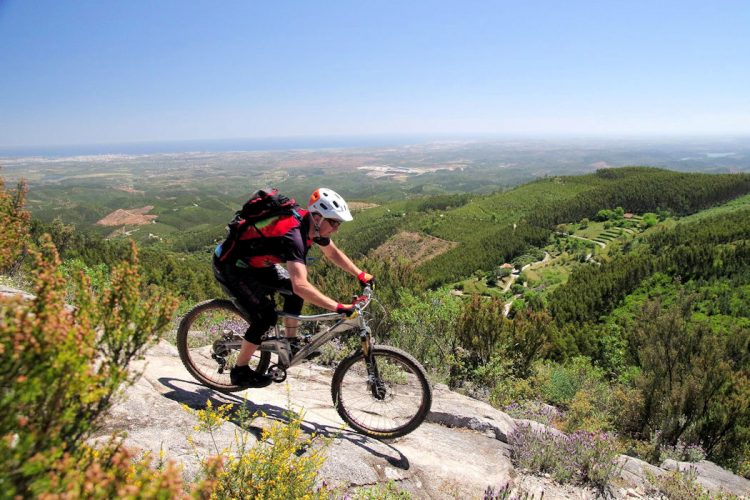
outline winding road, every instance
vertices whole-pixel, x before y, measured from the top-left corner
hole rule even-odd
[[[545,251],[544,258],[540,261],[538,261],[524,265],[521,269],[521,273],[522,272],[527,269],[531,266],[537,264],[542,264],[548,262],[551,258],[550,254]],[[503,289],[503,292],[507,292],[520,275],[520,272],[517,274],[510,273],[510,278],[508,282]],[[504,307],[503,314],[506,318],[508,316],[511,305],[512,305],[513,299],[512,299],[506,303]],[[512,298],[515,298],[519,295],[516,295]]]

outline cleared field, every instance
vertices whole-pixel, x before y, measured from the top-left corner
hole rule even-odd
[[[122,209],[118,209],[99,220],[96,224],[103,226],[141,225],[150,223],[157,218],[157,215],[147,215],[148,212],[152,210],[154,206],[150,205],[140,208],[126,210]]]
[[[373,251],[374,256],[393,259],[400,258],[407,259],[415,264],[420,264],[429,260],[457,246],[456,242],[447,241],[421,233],[402,231],[393,236]]]
[[[356,201],[348,202],[349,208],[353,211],[359,211],[366,210],[372,208],[378,207],[379,205],[374,203],[360,202]]]

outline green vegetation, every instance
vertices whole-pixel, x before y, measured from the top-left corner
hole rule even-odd
[[[59,269],[59,259],[54,247],[47,239],[40,250],[32,250],[35,299],[31,300],[9,297],[0,298],[0,355],[0,382],[2,386],[0,430],[0,452],[3,473],[0,477],[0,485],[5,494],[26,496],[43,492],[64,491],[79,480],[90,480],[85,473],[110,463],[105,469],[107,480],[98,486],[103,494],[117,482],[123,487],[128,475],[147,481],[146,488],[157,487],[167,477],[136,463],[131,474],[119,468],[122,462],[112,462],[115,456],[123,457],[117,447],[112,445],[97,453],[85,444],[92,431],[100,427],[114,395],[121,385],[132,382],[134,375],[127,371],[128,363],[159,336],[169,323],[176,304],[172,296],[144,288],[136,269],[136,254],[113,268],[109,285],[94,296],[85,276],[79,275],[74,287],[72,312],[66,308],[66,282]]]
[[[615,170],[601,170],[594,174],[574,177],[557,177],[535,181],[502,193],[473,197],[460,206],[437,212],[414,202],[393,203],[360,213],[357,226],[343,227],[340,236],[341,245],[352,254],[364,254],[401,229],[421,232],[459,243],[457,247],[420,265],[419,270],[433,286],[461,280],[478,270],[488,272],[522,254],[531,246],[543,247],[557,225],[596,216],[603,206],[626,207],[629,212],[640,214],[649,212],[687,214],[733,198],[750,191],[750,175],[732,175],[682,174],[653,168],[625,168]],[[643,221],[636,218],[622,222],[622,230],[627,234],[628,225],[639,226]],[[610,240],[620,233],[611,232],[606,236]]]
[[[264,429],[259,444],[251,445],[250,434],[241,429],[249,428],[254,416],[249,415],[244,404],[235,410],[230,403],[213,409],[209,399],[204,410],[185,409],[197,416],[198,424],[194,430],[209,435],[213,443],[216,430],[231,419],[240,427],[235,430],[234,443],[224,450],[215,449],[216,456],[202,459],[203,476],[212,478],[211,498],[222,499],[240,498],[257,499],[303,499],[308,500],[330,498],[331,491],[325,486],[316,487],[317,475],[325,460],[327,442],[321,438],[303,436],[302,417],[290,410],[285,411],[286,422],[273,422],[268,429]]]
[[[372,307],[374,333],[379,340],[408,350],[428,368],[432,379],[518,415],[546,422],[568,432],[612,432],[613,446],[656,463],[668,456],[686,458],[703,456],[750,478],[750,251],[750,175],[684,174],[649,168],[624,168],[575,177],[552,177],[493,194],[440,194],[422,198],[426,188],[408,199],[382,203],[356,214],[357,223],[343,226],[335,241],[376,277],[382,309]],[[55,281],[70,296],[83,296],[81,286],[96,298],[117,287],[122,261],[130,259],[131,248],[120,240],[71,226],[69,220],[32,221],[30,230],[22,208],[23,186],[15,193],[0,196],[0,215],[4,222],[0,248],[3,270],[31,274],[39,267],[16,242],[42,242],[48,232],[64,260],[55,273],[65,273],[67,281]],[[220,295],[210,271],[210,248],[234,207],[208,202],[208,190],[222,188],[218,184],[201,193],[203,205],[216,210],[216,221],[202,218],[202,211],[175,206],[189,223],[162,241],[145,243],[138,254],[143,271],[139,289],[159,285],[182,297],[183,309],[198,300]],[[374,257],[371,251],[401,230],[428,234],[459,243],[457,247],[415,266],[405,258],[387,262]],[[357,292],[357,281],[320,259],[320,253],[312,250],[311,277],[322,290],[343,298]],[[603,485],[610,472],[593,472],[585,478],[561,469],[561,480]],[[507,262],[523,270],[506,293],[504,289],[516,275],[499,266]],[[184,192],[169,201],[181,205],[188,195]],[[165,215],[167,204],[154,209]],[[179,216],[169,226],[178,228]]]
[[[521,424],[509,437],[509,442],[513,447],[512,459],[519,468],[538,473],[549,473],[553,479],[561,483],[575,483],[593,486],[602,493],[619,472],[620,466],[616,458],[619,452],[616,442],[610,435],[598,433],[577,432],[568,436],[535,429],[530,425]]]
[[[119,391],[139,375],[127,369],[130,362],[158,340],[171,321],[177,302],[173,294],[146,283],[139,271],[138,255],[134,244],[125,259],[114,263],[111,268],[101,265],[90,268],[77,259],[61,264],[57,251],[48,234],[39,238],[40,245],[22,249],[34,260],[26,263],[34,299],[0,295],[0,453],[0,488],[7,497],[123,498],[329,498],[329,490],[315,485],[317,473],[323,462],[324,447],[315,446],[314,438],[302,439],[301,417],[289,413],[287,423],[275,423],[263,434],[262,445],[249,447],[246,433],[237,433],[237,448],[226,457],[224,450],[215,450],[218,455],[203,461],[203,477],[190,485],[183,484],[180,467],[171,462],[165,464],[161,456],[156,464],[148,454],[138,459],[114,437],[108,443],[95,447],[87,444],[93,433],[103,427],[105,416]],[[9,237],[28,234],[22,205],[0,188],[0,200],[10,231],[0,233],[0,254],[13,264],[20,256],[18,241]],[[214,410],[208,402],[206,409],[194,411],[199,422],[196,431],[210,433],[229,419],[227,406]],[[242,420],[242,407],[234,416]]]

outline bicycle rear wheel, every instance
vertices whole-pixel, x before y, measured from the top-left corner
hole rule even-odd
[[[332,393],[333,401],[338,413],[345,422],[356,431],[377,439],[389,439],[402,436],[411,432],[421,424],[431,408],[432,393],[423,368],[414,358],[405,352],[389,346],[373,346],[369,361],[361,351],[344,359],[335,370],[332,381]]]
[[[178,328],[177,337],[177,345],[181,360],[190,374],[203,385],[222,392],[233,392],[245,389],[231,383],[229,375],[230,369],[234,366],[243,336],[250,324],[231,301],[222,299],[215,299],[198,304],[183,317]],[[250,362],[251,369],[265,374],[270,362],[270,353],[257,350]]]

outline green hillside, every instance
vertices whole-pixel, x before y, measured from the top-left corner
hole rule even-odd
[[[545,420],[566,431],[613,431],[622,450],[655,463],[666,458],[708,457],[742,474],[750,473],[750,176],[690,174],[636,167],[601,171],[585,176],[546,178],[497,194],[448,194],[391,202],[355,213],[355,222],[343,225],[335,240],[377,278],[379,298],[386,314],[373,327],[377,340],[408,350],[426,366],[434,380],[487,401],[516,416]],[[169,290],[182,297],[181,310],[221,293],[210,271],[210,247],[235,207],[209,189],[193,193],[176,188],[163,196],[164,203],[154,209],[167,222],[141,226],[150,230],[164,224],[165,239],[141,246],[140,260],[145,283]],[[127,241],[57,223],[32,221],[31,237],[39,242],[42,232],[50,233],[61,254],[66,276],[88,275],[93,291],[107,286],[113,269],[130,254]],[[409,265],[410,254],[389,262],[372,251],[396,233],[427,234],[459,245],[416,267]],[[310,274],[318,288],[341,300],[357,291],[357,281],[317,258]],[[539,413],[542,403],[555,406],[555,418]],[[498,266],[512,261],[516,273]],[[398,255],[398,248],[390,247],[387,255]],[[215,212],[216,224],[204,216]],[[17,268],[31,265],[22,259]]]
[[[340,238],[344,247],[351,252],[364,254],[400,230],[420,231],[440,238],[460,243],[457,247],[421,265],[420,270],[433,285],[454,281],[471,274],[478,269],[488,271],[522,253],[529,246],[542,246],[557,224],[593,217],[603,208],[623,207],[625,211],[639,213],[665,211],[678,215],[688,214],[750,192],[750,175],[727,175],[687,174],[652,168],[633,167],[613,170],[602,170],[590,175],[548,178],[523,185],[505,192],[484,196],[460,196],[443,198],[442,203],[430,203],[430,199],[393,203],[359,214],[355,223],[342,228]]]

